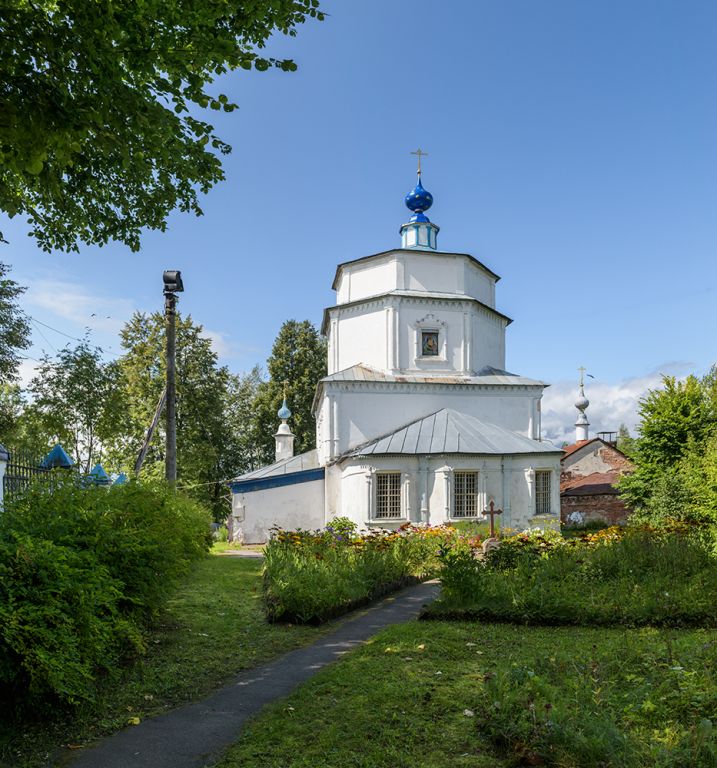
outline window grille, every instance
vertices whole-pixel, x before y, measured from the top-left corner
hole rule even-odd
[[[536,514],[551,514],[551,471],[542,470],[535,473],[535,484]]]
[[[376,478],[377,483],[376,490],[376,512],[375,517],[378,519],[401,518],[401,472],[386,472],[384,473],[377,473]]]
[[[475,517],[478,513],[478,472],[455,472],[453,480],[453,517]]]

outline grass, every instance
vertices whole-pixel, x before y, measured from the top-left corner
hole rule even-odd
[[[520,537],[506,542],[485,560],[476,561],[469,550],[455,550],[445,553],[442,596],[426,610],[424,617],[461,620],[472,619],[550,625],[644,626],[717,626],[717,561],[708,544],[686,536],[655,536],[647,532],[636,532],[595,545],[581,544],[559,546],[532,554]]]
[[[208,556],[197,565],[171,600],[148,640],[148,653],[116,678],[100,685],[96,702],[42,723],[0,723],[0,764],[26,768],[49,765],[68,753],[67,745],[82,745],[125,726],[136,718],[140,721],[192,700],[200,699],[223,683],[229,676],[314,639],[321,633],[316,628],[268,624],[263,617],[261,594],[261,560],[226,556]]]
[[[717,765],[717,743],[713,724],[717,716],[717,632],[710,630],[556,628],[445,622],[413,622],[390,628],[340,662],[323,671],[288,698],[266,709],[220,763],[220,768],[503,768],[520,765],[583,766],[642,768]]]

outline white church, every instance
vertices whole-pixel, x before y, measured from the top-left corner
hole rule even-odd
[[[417,185],[404,199],[412,215],[400,228],[401,247],[339,264],[333,281],[337,304],[325,309],[322,330],[328,338],[328,375],[318,383],[313,406],[317,449],[294,456],[289,409],[285,401],[278,414],[281,423],[276,434],[276,462],[232,480],[232,538],[249,544],[267,541],[271,527],[319,529],[335,516],[349,517],[361,529],[398,527],[406,523],[437,525],[454,521],[481,520],[490,501],[502,510],[500,525],[516,529],[560,526],[560,459],[563,451],[541,438],[541,399],[545,383],[505,371],[505,331],[511,319],[496,309],[495,287],[500,277],[470,254],[438,251],[438,227],[425,216],[434,199],[421,185],[420,153]]]

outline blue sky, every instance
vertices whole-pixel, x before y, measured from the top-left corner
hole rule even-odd
[[[206,216],[172,215],[168,233],[147,233],[137,255],[124,247],[84,248],[80,254],[44,254],[28,239],[23,221],[0,222],[10,245],[0,247],[0,257],[29,288],[24,304],[34,317],[74,336],[90,325],[99,344],[117,350],[116,331],[134,310],[160,308],[162,269],[181,268],[187,287],[180,306],[208,329],[224,362],[237,372],[265,360],[281,321],[291,317],[319,322],[322,308],[335,300],[330,287],[336,263],[399,245],[398,226],[407,218],[402,198],[414,183],[415,159],[408,153],[419,145],[427,152],[423,180],[435,199],[430,218],[441,226],[439,248],[472,253],[503,277],[498,286],[498,307],[515,319],[507,336],[508,369],[554,383],[545,397],[545,429],[555,439],[572,430],[576,368],[583,363],[597,378],[590,385],[592,423],[597,430],[634,422],[634,400],[664,373],[704,372],[714,360],[717,229],[717,45],[717,6],[714,2],[509,0],[432,2],[399,0],[323,1],[329,19],[304,25],[296,38],[274,38],[269,53],[295,58],[299,72],[235,73],[216,85],[241,107],[232,114],[209,113],[220,135],[235,148],[226,161],[227,180],[202,200]],[[69,340],[41,326],[32,356]]]

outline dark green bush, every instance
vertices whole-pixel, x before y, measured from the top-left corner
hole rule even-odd
[[[120,660],[143,650],[143,629],[163,604],[176,581],[208,548],[210,515],[190,499],[159,484],[130,483],[109,488],[83,488],[71,479],[58,478],[51,488],[37,486],[0,513],[0,702],[9,710],[55,702],[73,703],[92,698],[96,676],[113,672]]]

